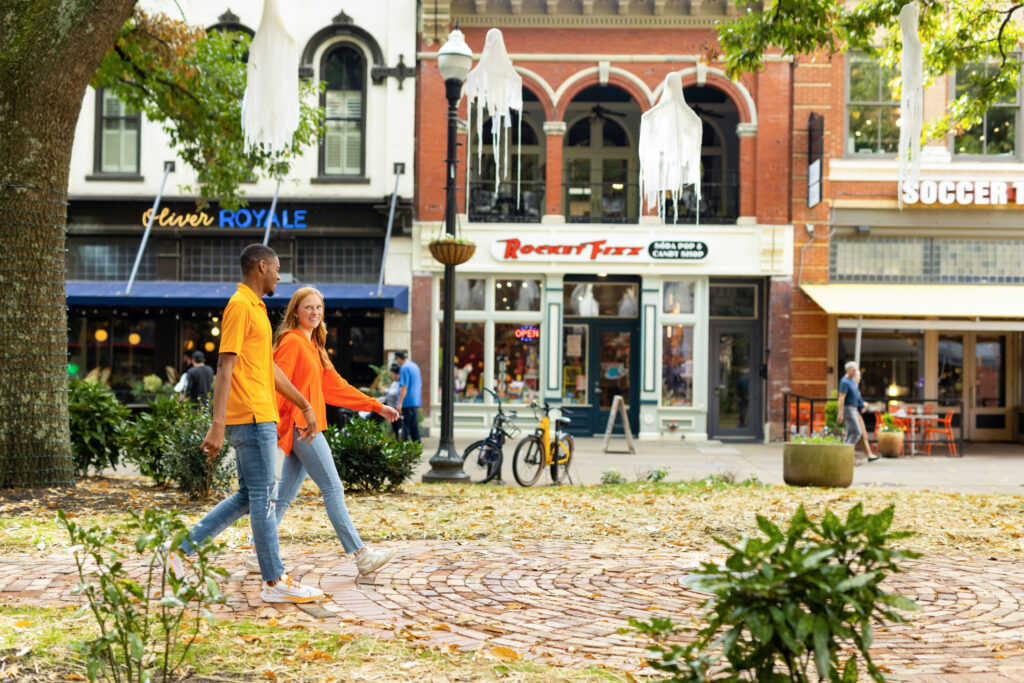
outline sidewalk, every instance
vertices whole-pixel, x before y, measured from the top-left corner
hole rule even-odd
[[[782,484],[782,444],[717,442],[689,443],[682,441],[635,442],[637,454],[603,452],[603,438],[577,438],[572,478],[574,483],[590,485],[600,483],[602,473],[615,469],[631,482],[651,470],[668,468],[667,481],[685,481],[715,474],[733,477],[738,481],[754,476],[765,483]],[[966,493],[996,493],[1024,495],[1024,444],[967,443],[965,458],[956,458],[940,455],[882,459],[856,468],[853,487],[888,487],[955,491]],[[424,442],[424,457],[414,478],[417,482],[429,468],[429,459],[437,450],[438,437],[428,437]],[[502,479],[506,484],[516,485],[510,466],[516,443],[506,445]],[[626,439],[619,437],[610,442],[610,449],[626,451]],[[455,445],[460,453],[472,440],[468,438],[456,438]],[[545,474],[538,484],[551,483]]]

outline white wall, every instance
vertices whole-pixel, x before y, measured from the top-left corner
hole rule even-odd
[[[406,78],[400,91],[397,79],[388,77],[382,85],[374,85],[367,73],[367,109],[366,168],[369,184],[311,184],[309,180],[317,175],[318,149],[313,145],[294,164],[280,191],[281,198],[328,199],[383,197],[394,190],[393,162],[405,162],[406,172],[399,184],[399,196],[412,197],[415,95],[416,78]],[[414,0],[378,0],[371,2],[352,0],[330,3],[313,0],[287,0],[297,6],[300,55],[311,37],[321,29],[330,25],[333,17],[343,10],[353,19],[353,24],[369,32],[379,44],[389,68],[395,66],[401,53],[407,66],[415,67],[416,25],[416,4]],[[159,189],[164,161],[174,158],[167,138],[158,124],[143,120],[140,134],[140,170],[143,182],[87,181],[94,169],[95,93],[91,88],[86,93],[76,131],[69,182],[69,192],[72,198],[99,197],[152,199]],[[189,23],[206,26],[218,23],[218,17],[229,9],[239,17],[242,24],[254,30],[258,28],[263,3],[250,1],[230,3],[226,0],[144,0],[141,4],[144,9],[177,18],[183,13]],[[195,172],[178,159],[176,172],[170,176],[165,194],[168,198],[192,198],[196,194],[182,190],[183,185],[194,184]],[[274,181],[262,180],[256,184],[243,186],[248,197],[271,197],[274,189]],[[319,57],[326,45],[321,47],[314,62],[315,78],[319,78]]]

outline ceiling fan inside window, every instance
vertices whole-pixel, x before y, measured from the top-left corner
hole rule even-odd
[[[624,113],[615,112],[607,109],[598,103],[589,111],[593,112],[589,118],[592,123],[599,123],[604,121],[613,120],[611,117],[625,118],[627,115]]]
[[[701,117],[714,118],[720,119],[725,118],[723,114],[712,110],[706,109],[698,103],[690,105],[692,110]]]

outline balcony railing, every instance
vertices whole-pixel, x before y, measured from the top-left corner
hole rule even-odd
[[[739,216],[739,186],[738,179],[723,183],[701,183],[700,213],[699,217],[700,223],[719,224],[734,224]],[[694,224],[697,220],[697,199],[692,187],[687,187],[682,193],[677,203],[666,197],[664,210],[665,222],[671,224]],[[678,205],[678,215],[674,212]]]
[[[639,192],[637,183],[606,182],[594,183],[573,181],[564,183],[564,209],[567,223],[637,223],[639,216]]]
[[[545,181],[522,181],[519,185],[519,194],[517,202],[517,183],[513,181],[500,182],[496,192],[494,181],[481,180],[469,182],[469,196],[468,217],[471,222],[540,222],[545,210]]]

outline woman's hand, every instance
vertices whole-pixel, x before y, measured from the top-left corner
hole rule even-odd
[[[295,425],[299,432],[299,437],[308,443],[311,442],[318,432],[317,429],[315,414],[312,406],[307,405],[302,411],[302,416],[306,423],[305,427]]]
[[[386,419],[390,422],[395,422],[400,416],[399,412],[393,407],[384,405],[380,411],[380,415]]]

